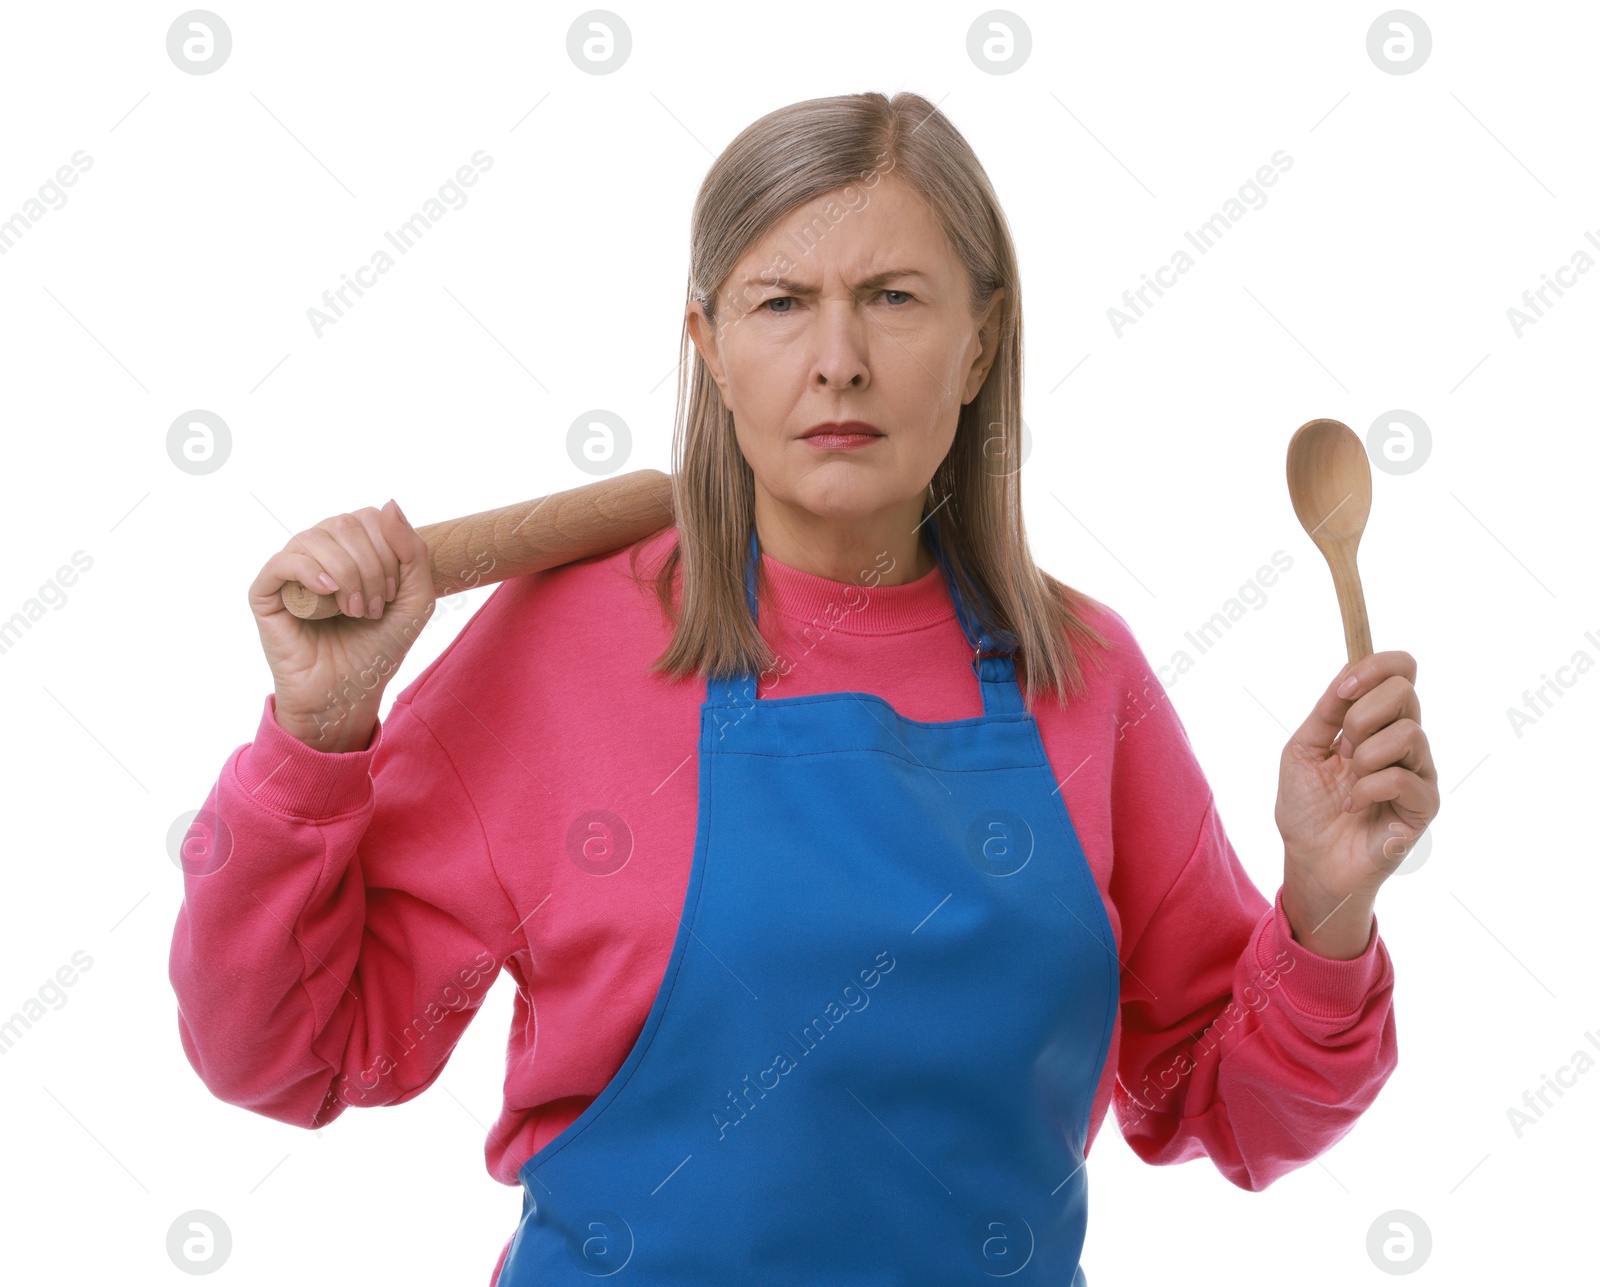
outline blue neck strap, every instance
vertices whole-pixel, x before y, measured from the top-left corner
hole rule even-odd
[[[1025,709],[1017,682],[1013,659],[1014,641],[1010,633],[985,631],[961,596],[947,556],[940,541],[936,515],[926,518],[928,541],[941,570],[959,622],[967,641],[975,648],[971,667],[979,680],[985,714],[1014,713]],[[713,678],[708,687],[709,699],[739,704],[753,699],[756,692],[756,677],[749,674],[720,681]],[[747,603],[753,620],[759,621],[757,578],[760,554],[756,529],[752,522],[745,572]]]

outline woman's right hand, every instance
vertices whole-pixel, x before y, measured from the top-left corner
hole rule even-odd
[[[435,597],[428,547],[391,498],[381,509],[370,507],[330,517],[295,535],[264,565],[249,588],[249,600],[274,681],[277,724],[313,748],[334,753],[363,750],[371,740],[382,692],[433,610]],[[290,580],[321,593],[334,593],[341,611],[339,616],[303,621],[285,608],[279,591]]]

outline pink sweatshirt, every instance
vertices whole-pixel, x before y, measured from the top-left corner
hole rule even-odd
[[[225,837],[208,874],[186,867],[169,962],[183,1049],[205,1086],[221,1100],[308,1130],[330,1122],[348,1107],[403,1103],[431,1086],[502,968],[517,985],[501,1113],[484,1146],[489,1173],[515,1187],[521,1165],[589,1105],[628,1056],[663,979],[685,897],[697,822],[697,739],[704,680],[667,681],[647,671],[671,631],[648,588],[633,583],[626,550],[501,583],[440,656],[403,689],[366,750],[337,754],[314,750],[278,727],[269,693],[254,740],[230,754],[199,818]],[[1124,619],[1104,606],[1089,619],[1114,644],[1102,670],[1086,653],[1087,698],[1038,698],[1032,713],[1116,935],[1122,972],[1120,1015],[1093,1104],[1091,1142],[1114,1101],[1122,1135],[1145,1162],[1168,1165],[1206,1155],[1232,1184],[1257,1191],[1327,1150],[1352,1128],[1397,1065],[1391,960],[1375,926],[1364,955],[1343,962],[1322,957],[1294,942],[1279,894],[1271,906],[1240,866],[1180,720]],[[935,722],[983,714],[970,654],[938,567],[910,584],[867,589],[805,573],[761,556],[777,601],[761,600],[760,630],[793,669],[761,692],[765,698],[850,690],[878,694],[908,718]],[[640,571],[652,572],[677,536],[671,527],[644,542]]]

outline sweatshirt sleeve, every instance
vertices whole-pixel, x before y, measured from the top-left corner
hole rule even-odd
[[[347,1107],[403,1103],[433,1084],[497,974],[510,920],[475,807],[447,752],[409,702],[415,686],[398,699],[365,750],[332,754],[309,747],[276,724],[274,695],[268,695],[255,740],[231,754],[184,840],[183,892],[169,955],[169,978],[177,997],[179,1034],[186,1056],[206,1087],[221,1100],[308,1130],[334,1120]]]
[[[1375,923],[1364,953],[1347,961],[1322,957],[1295,941],[1283,909],[1281,884],[1271,905],[1246,874],[1227,836],[1217,806],[1175,710],[1135,645],[1135,673],[1146,694],[1137,722],[1123,721],[1114,757],[1114,845],[1123,929],[1121,1027],[1113,1100],[1122,1134],[1136,1154],[1152,1165],[1174,1164],[1207,1155],[1231,1183],[1255,1192],[1319,1156],[1350,1131],[1397,1065],[1392,965]]]

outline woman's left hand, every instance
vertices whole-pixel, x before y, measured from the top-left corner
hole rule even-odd
[[[1401,865],[1415,841],[1438,813],[1440,801],[1436,771],[1427,738],[1420,725],[1420,703],[1413,684],[1417,662],[1407,651],[1377,652],[1341,669],[1282,752],[1275,819],[1285,844],[1284,909],[1299,944],[1334,960],[1360,956],[1370,943],[1373,905],[1378,887]]]

